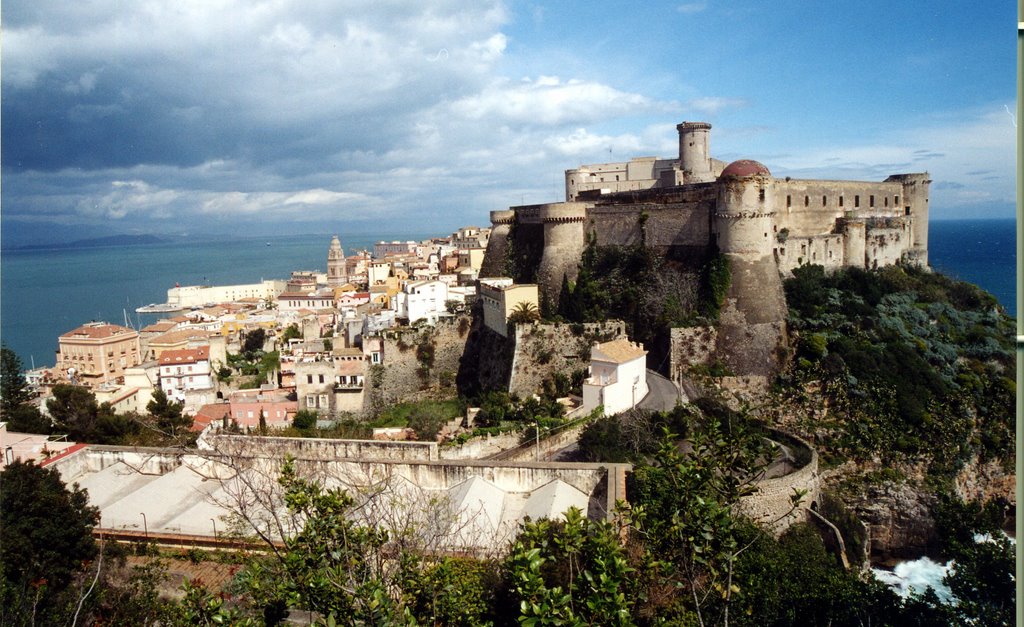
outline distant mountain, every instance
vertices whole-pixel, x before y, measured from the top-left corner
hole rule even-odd
[[[170,241],[153,235],[136,235],[120,234],[109,236],[76,240],[69,242],[65,242],[41,244],[33,244],[11,247],[15,250],[48,249],[57,248],[61,249],[132,245],[147,245]]]

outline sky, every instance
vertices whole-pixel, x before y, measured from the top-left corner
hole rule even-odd
[[[208,0],[6,0],[2,5],[0,160],[3,245],[113,234],[256,235],[336,232],[378,235],[450,231],[462,225],[487,225],[489,210],[564,199],[564,170],[588,163],[678,155],[677,122],[710,121],[712,156],[722,160],[757,158],[777,176],[877,180],[898,172],[930,171],[932,219],[1013,217],[1015,181],[1016,6],[1011,2],[817,2],[812,0],[643,2],[360,1]]]

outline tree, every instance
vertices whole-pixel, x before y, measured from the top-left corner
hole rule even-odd
[[[75,485],[69,491],[56,470],[41,468],[32,463],[16,461],[0,472],[0,583],[2,588],[0,624],[20,621],[23,617],[44,615],[56,605],[57,600],[86,562],[96,557],[98,550],[91,532],[99,517],[97,508],[88,505],[88,494]]]
[[[191,418],[182,414],[183,404],[170,401],[163,390],[158,388],[154,392],[151,400],[147,405],[147,409],[155,420],[158,428],[167,435],[174,437],[183,429],[189,427],[192,422]]]
[[[293,323],[289,325],[285,329],[282,335],[282,343],[286,344],[292,339],[298,339],[302,337],[301,331],[299,329],[297,325]]]
[[[293,420],[293,425],[296,429],[303,430],[308,430],[313,428],[316,426],[318,417],[316,412],[304,409],[297,412]]]
[[[525,301],[516,304],[513,309],[508,318],[509,322],[517,324],[522,323],[528,323],[536,321],[540,319],[540,314],[535,304]]]
[[[256,353],[262,352],[266,339],[266,331],[261,326],[246,333],[242,348],[242,352],[248,360],[252,361],[255,357]]]
[[[263,607],[280,607],[281,603],[314,611],[327,618],[329,625],[339,620],[349,624],[410,624],[412,618],[400,608],[389,592],[383,570],[384,549],[390,535],[381,527],[357,524],[352,513],[356,501],[343,489],[328,488],[299,477],[292,459],[284,463],[279,481],[289,514],[302,521],[299,533],[284,535],[284,549],[276,550],[273,557],[252,561],[242,575],[242,582],[253,595],[257,604]]]
[[[545,519],[525,523],[506,561],[512,592],[519,601],[520,623],[532,625],[634,625],[633,608],[640,600],[635,569],[630,566],[625,546],[621,543],[616,529],[611,523],[587,519],[576,507],[565,512],[565,522],[555,522]]]
[[[5,345],[0,345],[0,415],[5,419],[17,408],[31,400],[32,394],[22,373],[22,364],[16,353]]]
[[[447,418],[438,408],[431,405],[426,405],[420,404],[409,413],[408,420],[408,426],[416,431],[417,438],[422,441],[431,441],[435,440],[439,432],[446,422]]]
[[[63,384],[57,384],[52,389],[53,398],[47,399],[47,408],[53,420],[55,431],[62,433],[66,433],[72,441],[93,441],[97,428],[97,422],[99,414],[99,409],[94,394],[85,387]]]
[[[30,402],[33,395],[22,373],[22,364],[16,353],[3,344],[0,348],[0,420],[7,422],[9,431],[15,432],[49,434],[52,430],[52,425],[49,419],[41,415],[40,410]]]

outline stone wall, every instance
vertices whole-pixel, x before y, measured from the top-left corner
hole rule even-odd
[[[817,451],[803,440],[787,435],[785,439],[790,446],[802,446],[810,452],[810,461],[804,466],[785,476],[763,480],[756,482],[757,492],[739,500],[737,510],[765,527],[778,536],[792,524],[806,520],[806,512],[818,501],[820,494],[820,480]],[[805,494],[794,509],[792,498],[799,491]]]
[[[708,365],[712,363],[715,349],[717,345],[717,330],[711,326],[699,326],[697,327],[679,327],[671,329],[670,336],[670,379],[678,385],[682,385],[684,380],[690,377],[690,368],[695,365]]]
[[[382,363],[377,367],[372,367],[368,378],[369,394],[365,394],[367,406],[366,410],[371,416],[387,405],[423,398],[432,390],[443,389],[455,394],[455,380],[472,326],[472,319],[467,314],[439,320],[435,326],[393,329],[382,332]]]
[[[519,446],[521,435],[518,431],[496,435],[487,435],[471,439],[464,443],[456,446],[448,445],[442,445],[439,449],[439,458],[445,460],[457,460],[480,459],[488,458],[502,452]]]
[[[262,456],[282,458],[289,456],[299,459],[324,460],[347,459],[406,461],[426,461],[439,459],[438,446],[435,442],[424,442],[306,438],[268,437],[225,435],[216,435],[205,438],[205,443],[209,450],[234,455],[246,455],[255,450]]]
[[[508,387],[509,392],[521,396],[537,393],[542,389],[543,381],[557,372],[570,376],[574,370],[589,368],[590,350],[594,343],[626,337],[625,323],[621,321],[608,321],[601,323],[575,324],[543,324],[539,323],[516,325],[515,350]]]

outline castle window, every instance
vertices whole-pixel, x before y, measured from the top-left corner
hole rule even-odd
[[[843,207],[844,205],[844,197],[841,195],[839,198],[839,207]]]
[[[827,205],[827,196],[822,195],[822,205],[825,206]]]
[[[759,200],[760,202],[764,202],[765,198],[765,190],[766,189],[762,188],[759,191]]]
[[[855,207],[859,207],[860,206],[859,195],[855,195]]]
[[[894,206],[898,206],[900,202],[900,197],[897,195],[895,195],[894,198]]]
[[[887,207],[888,207],[888,197],[885,197],[884,202],[884,206]]]
[[[809,206],[809,196],[806,196],[805,194],[805,203],[804,201],[805,207]]]
[[[619,175],[616,175],[615,178],[616,181],[619,181],[620,179]]]
[[[869,198],[869,205],[870,207],[874,207],[875,205],[875,199],[874,195],[870,195]]]
[[[786,198],[786,205],[787,207],[791,207],[792,203],[791,195],[787,195]]]
[[[911,209],[908,205],[906,208],[905,206],[905,214],[906,216],[910,216],[911,214]]]
[[[764,233],[764,238],[767,239],[768,237],[768,233],[766,233],[768,232]]]

